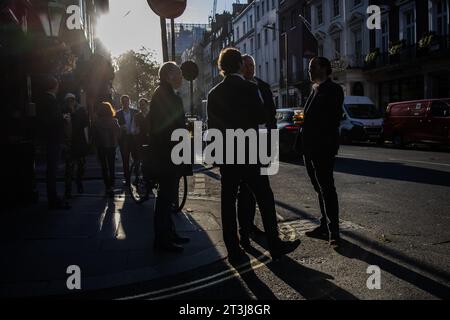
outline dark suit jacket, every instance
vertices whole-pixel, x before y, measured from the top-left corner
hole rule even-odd
[[[115,117],[118,121],[120,126],[122,126],[126,124],[123,109],[119,109],[121,110],[117,111]],[[132,124],[134,121],[135,115],[139,112],[138,110],[130,108],[131,122]],[[126,132],[126,134],[121,134],[120,139],[120,140],[128,138],[126,137],[132,134],[130,133],[132,132]]]
[[[260,79],[255,77],[259,91],[261,92],[262,97],[264,101],[264,109],[265,107],[267,117],[266,124],[267,129],[276,129],[277,127],[276,114],[276,109],[271,88],[269,84]]]
[[[58,103],[56,97],[49,93],[43,93],[38,99],[36,109],[38,125],[38,133],[40,138],[46,142],[50,143],[57,144],[63,143],[64,139],[64,121],[62,113],[62,109]]]
[[[339,147],[339,129],[343,111],[342,107],[344,99],[344,94],[341,86],[328,79],[328,80],[313,90],[306,103],[304,113],[304,123],[298,133],[296,147],[298,151],[302,151],[306,155],[312,157],[317,157],[337,155]]]
[[[257,131],[259,124],[265,124],[267,119],[266,113],[258,92],[258,88],[255,84],[245,80],[237,75],[229,75],[220,83],[209,92],[207,105],[208,121],[208,127],[220,130],[224,136],[224,146],[226,146],[225,129],[243,129],[244,131],[253,128]],[[224,151],[224,159],[225,157],[225,149]]]
[[[171,134],[177,129],[186,129],[185,116],[182,99],[175,93],[169,84],[162,82],[153,95],[150,105],[150,110],[147,116],[146,120],[148,124],[148,141],[150,146],[150,150],[146,160],[150,168],[151,175],[155,177],[162,177],[170,175],[180,176],[186,174],[192,174],[192,166],[188,165],[174,165],[171,159],[171,153],[173,148],[179,142],[171,142]]]

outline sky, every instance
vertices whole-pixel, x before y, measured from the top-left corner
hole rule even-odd
[[[161,38],[159,18],[149,7],[146,0],[110,0],[110,11],[107,15],[100,17],[97,29],[97,35],[111,52],[112,56],[115,57],[129,50],[138,50],[143,46],[154,51],[158,59],[162,61],[161,44]],[[183,15],[175,20],[175,23],[207,23],[213,8],[213,0],[187,0],[187,8]],[[219,13],[225,10],[231,11],[232,4],[235,0],[218,0],[217,10]]]

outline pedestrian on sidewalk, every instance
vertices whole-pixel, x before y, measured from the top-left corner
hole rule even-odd
[[[115,117],[118,121],[121,128],[121,133],[119,141],[120,152],[122,157],[123,169],[125,180],[125,185],[129,187],[130,181],[130,157],[135,158],[135,146],[134,137],[132,133],[132,129],[135,115],[139,112],[138,111],[130,107],[130,99],[128,95],[123,95],[120,100],[122,108],[116,113]]]
[[[317,193],[322,216],[319,227],[305,234],[310,237],[326,240],[333,246],[338,246],[340,242],[338,198],[334,182],[333,172],[335,160],[339,147],[339,128],[343,113],[342,109],[344,98],[343,90],[341,86],[333,82],[330,78],[332,70],[330,61],[322,56],[311,59],[309,66],[309,74],[313,84],[313,89],[305,105],[304,122],[297,136],[296,150],[303,153],[305,166],[313,186]]]
[[[182,100],[175,91],[181,87],[182,81],[182,75],[181,70],[175,62],[167,62],[162,65],[159,71],[160,84],[153,95],[150,106],[150,110],[147,117],[147,121],[149,130],[149,142],[151,153],[146,158],[146,165],[149,169],[150,175],[158,180],[159,186],[155,209],[155,220],[154,227],[155,237],[154,246],[156,250],[178,253],[184,251],[181,245],[189,242],[189,238],[184,238],[177,234],[171,216],[173,209],[173,201],[178,192],[178,182],[181,176],[188,174],[192,175],[192,165],[176,165],[172,162],[171,155],[172,149],[178,143],[171,140],[171,136],[174,131],[178,129],[186,129],[185,118],[185,114]]]
[[[114,197],[115,173],[115,160],[116,150],[119,140],[121,129],[117,119],[115,117],[115,111],[111,104],[107,102],[101,102],[97,108],[97,117],[92,127],[92,133],[93,141],[97,149],[99,161],[101,166],[103,179],[105,186],[105,196]]]
[[[265,233],[267,237],[270,253],[273,259],[277,260],[283,255],[293,251],[299,246],[300,241],[281,241],[278,232],[274,198],[268,177],[261,175],[261,165],[249,164],[249,147],[248,142],[245,149],[247,164],[219,164],[221,175],[221,215],[224,241],[228,251],[228,258],[232,263],[242,261],[246,256],[240,245],[237,227],[236,210],[236,200],[239,186],[243,180],[250,188],[255,197],[261,212]],[[257,85],[246,80],[240,73],[243,63],[240,51],[233,48],[225,48],[220,54],[218,64],[221,73],[225,79],[210,91],[207,104],[209,128],[219,129],[226,140],[226,130],[242,129],[244,132],[248,130],[258,130],[260,124],[264,124],[267,120],[262,100],[259,94]],[[232,141],[224,141],[224,146],[231,145],[235,146],[235,162],[236,160],[236,148],[234,137]],[[224,160],[226,157],[226,146],[224,152]]]
[[[75,168],[76,166],[75,179],[78,194],[84,193],[83,183],[82,182],[85,170],[86,156],[88,154],[89,136],[88,137],[89,119],[86,108],[77,103],[75,94],[67,93],[64,100],[65,105],[64,108],[65,126],[66,130],[65,136],[66,138],[64,152],[65,150],[65,199],[72,199],[72,186]]]
[[[144,98],[139,100],[139,112],[135,115],[132,128],[132,133],[134,137],[134,143],[136,147],[136,154],[139,158],[139,152],[140,148],[143,145],[148,143],[148,124],[146,118],[149,112],[150,108],[150,104],[148,100]]]
[[[50,76],[43,79],[43,92],[38,99],[36,108],[38,128],[38,135],[46,150],[46,178],[48,206],[50,210],[70,209],[70,205],[61,199],[57,193],[57,175],[58,165],[61,159],[61,151],[64,138],[64,121],[62,109],[57,100],[57,94],[59,90],[59,82],[55,77]]]

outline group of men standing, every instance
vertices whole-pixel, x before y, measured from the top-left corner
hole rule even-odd
[[[190,240],[177,234],[171,218],[173,196],[177,191],[178,180],[183,175],[192,174],[192,166],[176,165],[171,161],[171,153],[175,143],[171,138],[173,131],[186,127],[183,104],[176,91],[182,84],[182,70],[173,62],[166,62],[159,69],[160,85],[156,90],[149,105],[147,101],[142,101],[144,112],[131,109],[129,96],[121,97],[122,108],[117,113],[111,111],[121,129],[119,144],[124,166],[125,184],[130,184],[130,156],[136,158],[136,145],[146,142],[151,146],[151,159],[152,175],[160,182],[155,211],[155,249],[171,252],[183,252],[183,245]],[[306,234],[308,236],[329,241],[333,245],[339,245],[339,205],[333,177],[334,162],[339,146],[339,124],[342,116],[343,90],[330,79],[331,64],[326,58],[318,57],[311,60],[309,70],[313,88],[305,106],[304,123],[299,132],[295,147],[302,152],[307,172],[318,195],[322,216],[320,226]],[[250,239],[264,235],[273,260],[293,251],[300,245],[300,241],[283,241],[279,238],[274,196],[268,176],[261,174],[261,164],[248,164],[219,164],[221,176],[221,213],[224,241],[227,248],[230,261],[239,261],[245,257],[245,250],[251,246]],[[217,129],[223,133],[228,129],[257,130],[262,127],[269,130],[276,129],[276,111],[270,86],[255,76],[255,62],[251,56],[243,55],[235,48],[225,48],[220,54],[218,65],[224,80],[209,92],[207,108],[209,128]],[[47,140],[47,189],[50,205],[55,208],[65,208],[56,195],[56,168],[60,131],[63,123],[55,120],[59,117],[56,106],[57,83],[50,81],[42,106],[46,105],[47,111],[40,120],[46,123],[44,134]],[[254,224],[257,203],[264,227],[263,232]],[[143,141],[136,141],[136,134],[140,132]]]

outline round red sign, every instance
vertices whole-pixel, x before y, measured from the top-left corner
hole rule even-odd
[[[174,19],[182,15],[186,8],[187,0],[147,0],[150,7],[159,17],[170,19]]]

